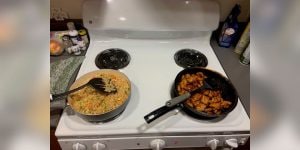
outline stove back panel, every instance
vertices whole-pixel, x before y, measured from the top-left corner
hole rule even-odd
[[[86,0],[83,5],[83,16],[84,26],[90,30],[94,29],[99,30],[119,30],[134,31],[213,31],[218,27],[220,15],[219,14],[219,4],[213,0],[125,0]]]

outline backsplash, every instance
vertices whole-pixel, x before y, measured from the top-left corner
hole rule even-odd
[[[51,10],[53,8],[57,8],[62,10],[62,11],[67,13],[69,18],[72,19],[81,19],[82,17],[82,4],[84,0],[51,0],[50,3]],[[238,19],[239,19],[240,22],[245,22],[248,20],[250,12],[250,0],[217,0],[219,3],[221,7],[221,16],[220,20],[223,21],[225,20],[228,15],[235,4],[238,3],[241,5],[241,13]],[[114,0],[110,0],[112,1]],[[185,0],[187,1],[189,0]]]

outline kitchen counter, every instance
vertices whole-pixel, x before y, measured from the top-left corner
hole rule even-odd
[[[238,93],[240,99],[245,108],[248,115],[249,117],[250,111],[250,65],[244,65],[239,62],[239,55],[235,53],[234,52],[234,47],[228,48],[223,48],[218,46],[217,41],[213,38],[211,41],[211,45],[221,64],[228,77],[231,81],[235,87]]]

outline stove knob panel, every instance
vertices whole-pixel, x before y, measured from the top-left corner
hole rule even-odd
[[[72,149],[75,150],[86,150],[86,146],[82,144],[78,143],[74,143],[76,144],[73,144]]]
[[[225,141],[226,145],[230,146],[232,148],[237,148],[238,147],[238,143],[237,139],[231,138],[233,139],[228,139]]]
[[[150,142],[150,147],[154,150],[162,150],[165,146],[166,145],[164,140],[160,139],[155,139]]]
[[[219,143],[219,140],[215,139],[213,139],[209,141],[208,140],[207,144],[211,149],[212,150],[216,150]]]
[[[104,150],[106,147],[106,145],[102,143],[97,142],[97,143],[93,145],[93,150]]]

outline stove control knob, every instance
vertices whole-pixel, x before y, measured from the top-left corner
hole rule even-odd
[[[215,139],[213,139],[209,141],[208,140],[207,144],[211,149],[212,150],[216,150],[219,143],[219,140]]]
[[[165,141],[161,139],[155,139],[150,142],[150,147],[154,150],[162,150],[165,146]]]
[[[97,144],[96,142],[93,146],[93,150],[104,150],[106,147],[106,145],[102,143],[97,142]]]
[[[76,144],[73,144],[72,149],[75,150],[86,150],[86,146],[82,144],[78,143],[74,143]]]
[[[231,138],[233,139],[228,139],[225,141],[226,145],[230,146],[232,148],[237,148],[238,147],[238,143],[237,139]]]

